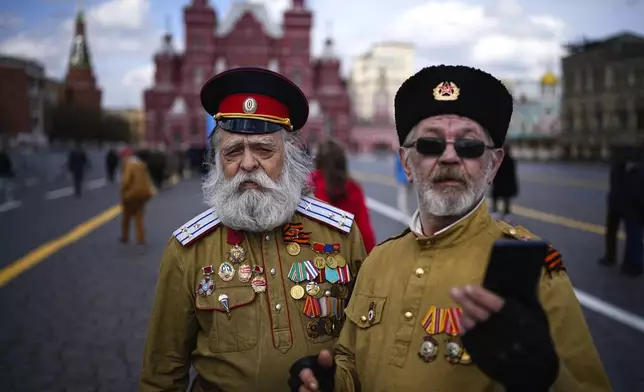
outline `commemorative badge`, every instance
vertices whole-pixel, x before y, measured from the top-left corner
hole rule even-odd
[[[239,264],[245,261],[247,256],[246,252],[239,244],[235,245],[229,250],[228,255],[228,260],[233,264]]]
[[[235,272],[234,266],[231,263],[227,262],[223,262],[220,266],[218,272],[218,274],[223,281],[228,282],[232,280],[234,278]]]
[[[251,280],[253,272],[253,271],[250,265],[246,264],[242,264],[238,269],[238,277],[239,281],[243,283],[247,283]]]
[[[207,297],[211,295],[214,291],[215,287],[215,283],[210,276],[213,274],[213,269],[212,264],[208,266],[202,268],[203,279],[199,282],[197,290],[197,294],[201,296]]]
[[[370,324],[373,324],[376,315],[375,310],[375,303],[373,302],[372,301],[369,307],[369,310],[367,314],[367,319]]]
[[[266,292],[267,286],[266,280],[263,275],[258,275],[251,279],[251,285],[253,289],[256,293],[262,293]]]
[[[223,309],[230,315],[230,307],[228,297],[226,294],[221,294],[218,298],[218,300],[220,303]]]

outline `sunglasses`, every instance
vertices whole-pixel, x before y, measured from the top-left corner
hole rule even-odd
[[[426,156],[440,157],[443,154],[448,144],[453,144],[456,152],[459,157],[469,159],[473,159],[481,157],[484,153],[486,149],[494,150],[494,147],[487,146],[483,141],[472,139],[458,139],[452,142],[447,142],[445,139],[429,137],[421,137],[412,143],[402,147],[414,147],[419,154]]]

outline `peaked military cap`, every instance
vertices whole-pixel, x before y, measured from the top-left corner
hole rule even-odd
[[[452,114],[463,116],[475,121],[488,131],[496,148],[501,147],[505,140],[513,110],[513,98],[503,83],[491,75],[483,71],[472,67],[440,65],[425,68],[415,74],[405,81],[398,90],[395,97],[395,124],[401,146],[412,128],[425,118],[439,115]]]
[[[309,108],[307,99],[303,92],[291,81],[282,75],[267,69],[252,67],[241,67],[225,71],[209,79],[202,88],[200,94],[202,106],[216,120],[216,125],[230,132],[250,134],[260,134],[276,132],[280,130],[295,131],[303,127],[308,118]]]

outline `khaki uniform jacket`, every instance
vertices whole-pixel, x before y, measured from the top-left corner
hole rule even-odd
[[[481,284],[485,273],[488,256],[494,242],[505,237],[524,239],[534,236],[521,227],[515,228],[503,222],[492,220],[484,202],[471,215],[447,230],[432,237],[419,237],[409,231],[376,247],[363,264],[353,295],[346,311],[347,319],[336,348],[336,391],[393,392],[401,391],[464,392],[503,392],[504,388],[487,377],[473,364],[450,364],[445,357],[448,336],[444,333],[434,336],[439,350],[435,359],[427,364],[419,354],[422,342],[429,334],[422,325],[425,316],[432,305],[444,309],[458,307],[449,296],[450,289],[468,284]],[[552,392],[606,392],[611,388],[568,277],[556,260],[548,260],[539,288],[539,298],[548,317],[552,336],[560,358],[561,368]]]
[[[302,245],[298,256],[288,253],[282,228],[259,234],[245,233],[239,244],[247,254],[244,262],[232,265],[235,270],[233,279],[225,282],[227,265],[221,275],[220,265],[228,260],[232,237],[239,239],[239,233],[222,226],[214,211],[207,211],[177,230],[166,246],[160,268],[156,297],[151,315],[144,355],[140,386],[141,392],[164,391],[187,391],[190,364],[195,368],[199,376],[192,390],[232,392],[249,391],[286,391],[289,367],[300,357],[317,354],[321,349],[332,349],[341,327],[338,322],[343,316],[349,289],[366,254],[360,233],[352,215],[313,198],[303,197],[291,223],[303,225],[302,233],[310,233],[310,246]],[[313,264],[306,265],[298,262],[314,261],[318,253],[313,249],[320,244],[330,244],[345,259],[347,268],[342,269],[346,284],[328,283],[339,278],[340,266],[330,270],[323,265],[324,274]],[[244,264],[263,268],[263,274],[253,273],[253,277],[262,276],[266,279],[266,292],[256,292],[251,283],[239,280],[241,268]],[[214,291],[205,295],[196,293],[204,277],[202,268],[213,265],[212,280],[215,284]],[[318,285],[322,295],[313,298],[315,284],[307,285],[307,281],[321,281],[323,275],[325,282]],[[227,294],[230,315],[218,298]],[[295,281],[304,280],[294,289]]]
[[[153,193],[153,185],[151,181],[147,166],[142,160],[134,157],[130,157],[123,162],[123,172],[121,184],[121,197],[123,201],[136,201],[149,199]]]

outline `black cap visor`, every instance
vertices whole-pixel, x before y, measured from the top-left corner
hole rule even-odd
[[[232,118],[230,119],[222,119],[217,121],[216,124],[220,128],[230,132],[248,134],[262,134],[273,133],[282,130],[287,130],[283,125],[263,120],[238,118]]]

